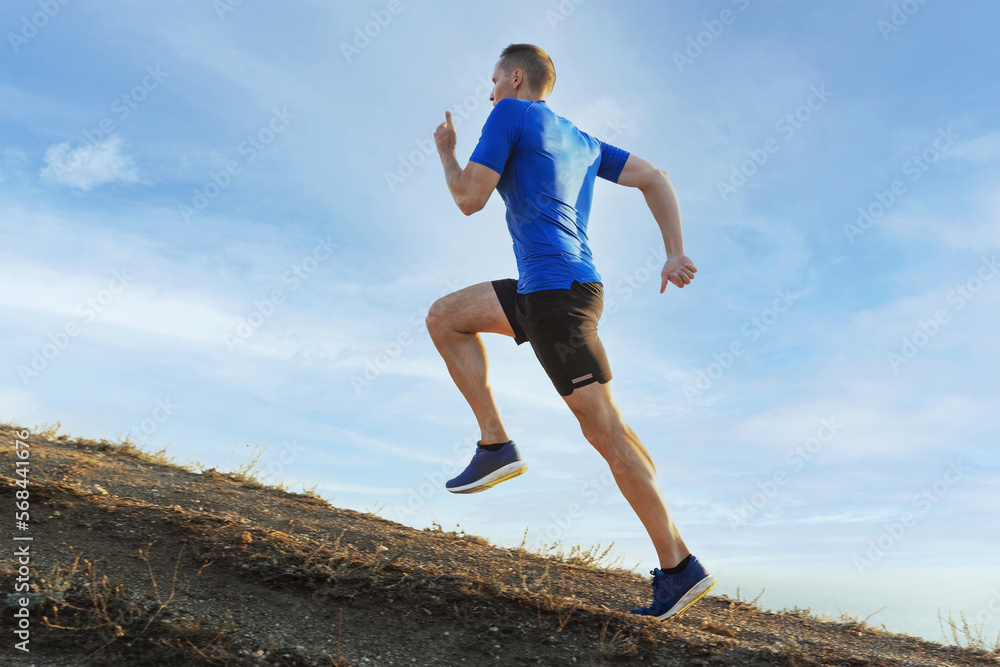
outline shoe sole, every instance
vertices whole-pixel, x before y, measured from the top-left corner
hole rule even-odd
[[[466,494],[484,491],[502,482],[506,481],[522,474],[527,470],[527,465],[522,461],[516,461],[499,468],[476,482],[459,487],[448,488],[448,492]]]
[[[686,593],[681,598],[672,608],[665,613],[654,617],[662,621],[677,615],[683,612],[707,594],[717,584],[717,579],[712,575],[708,575],[696,584]]]

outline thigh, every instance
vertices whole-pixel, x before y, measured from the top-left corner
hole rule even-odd
[[[445,323],[454,330],[463,333],[497,333],[514,338],[515,334],[506,316],[491,282],[484,282],[458,290],[442,297],[433,304],[428,314],[428,319]]]

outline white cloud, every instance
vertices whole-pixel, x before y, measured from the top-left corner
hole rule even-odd
[[[214,299],[192,290],[153,288],[140,284],[132,275],[132,270],[122,267],[103,276],[85,275],[50,269],[34,264],[9,261],[0,272],[0,307],[48,313],[84,325],[99,318],[100,322],[160,336],[195,342],[222,344],[221,333],[235,326],[235,317],[218,308]]]
[[[52,145],[47,149],[45,159],[46,165],[39,174],[43,179],[53,183],[78,188],[86,192],[93,187],[116,181],[135,182],[139,180],[136,168],[131,158],[122,153],[122,142],[120,136],[112,135],[102,141],[88,145],[81,145],[72,150],[69,142]]]
[[[1000,159],[1000,132],[994,131],[979,136],[973,139],[960,143],[950,151],[949,156],[955,158],[963,158],[977,162],[990,162]]]

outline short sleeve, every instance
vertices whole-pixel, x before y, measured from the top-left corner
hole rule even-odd
[[[470,157],[470,162],[475,162],[483,165],[502,175],[505,164],[513,151],[520,136],[526,107],[513,99],[504,99],[497,103],[487,119],[478,144]]]
[[[599,177],[616,183],[626,163],[630,153],[600,140],[601,154],[601,159],[597,174],[598,178]]]

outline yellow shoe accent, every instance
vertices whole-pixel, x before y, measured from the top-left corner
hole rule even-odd
[[[718,582],[718,580],[714,580],[712,584],[701,593],[682,608],[676,612],[672,615],[662,620],[667,620],[678,616],[689,608],[694,604],[701,599],[710,591],[711,591]]]
[[[529,468],[525,465],[524,467],[518,469],[503,477],[493,481],[478,488],[471,492],[479,492],[484,491],[500,483],[511,479],[524,473]]]

